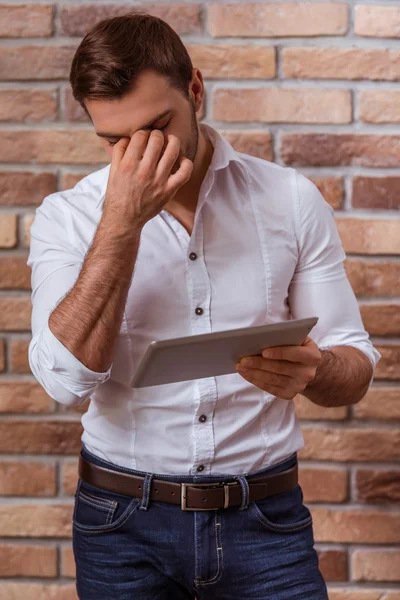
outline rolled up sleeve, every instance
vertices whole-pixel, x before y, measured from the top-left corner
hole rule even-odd
[[[374,347],[363,325],[357,300],[347,277],[344,265],[346,257],[335,222],[333,209],[324,199],[315,185],[301,174],[297,173],[297,198],[296,217],[299,260],[289,290],[289,301],[291,313],[294,318],[316,316],[320,319],[309,335],[321,349],[342,345],[356,347],[368,357],[374,370],[381,356]]]
[[[27,265],[31,268],[32,336],[28,352],[30,368],[36,379],[53,399],[65,405],[78,405],[88,398],[100,384],[109,379],[112,366],[104,373],[93,372],[81,363],[59,340],[50,329],[48,322],[50,314],[75,284],[83,264],[83,258],[76,250],[68,237],[68,220],[63,207],[62,192],[47,197],[36,211],[34,220],[30,229],[31,241]]]

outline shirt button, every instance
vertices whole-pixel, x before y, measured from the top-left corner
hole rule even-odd
[[[203,309],[199,307],[195,309],[196,316],[197,315],[202,315],[204,311],[203,310]]]
[[[193,252],[191,252],[189,256],[190,260],[194,261],[195,260],[197,259],[197,254]]]
[[[203,471],[205,467],[203,466],[205,465],[200,465],[197,467],[197,471],[199,472]]]
[[[207,416],[206,415],[202,415],[199,417],[199,421],[202,423],[203,423],[207,420]]]

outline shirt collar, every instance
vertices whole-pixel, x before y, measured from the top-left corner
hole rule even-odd
[[[214,150],[211,162],[208,169],[214,172],[225,168],[232,162],[237,162],[243,169],[244,165],[244,162],[239,153],[235,151],[231,144],[220,134],[216,130],[206,123],[200,123],[200,127],[202,131],[210,140],[214,148]],[[109,174],[111,164],[108,164],[104,171],[104,179],[101,186],[102,192],[101,196],[95,208],[97,208],[104,202]]]

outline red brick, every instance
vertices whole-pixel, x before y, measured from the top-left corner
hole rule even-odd
[[[53,27],[53,9],[52,5],[30,5],[13,6],[2,4],[0,7],[0,37],[43,37],[52,35]]]
[[[116,5],[110,4],[106,5],[88,4],[81,6],[63,6],[61,12],[61,35],[84,36],[95,24],[104,19],[112,18],[122,16],[129,12],[145,11],[158,17],[169,23],[172,28],[180,35],[185,34],[195,34],[201,32],[200,13],[200,9],[199,5],[193,4],[188,4],[182,3],[162,5],[154,3],[148,3],[132,6],[131,4],[123,5]]]
[[[23,231],[23,246],[27,248],[29,248],[30,244],[30,229],[34,219],[34,215],[32,214],[25,214],[22,221]]]
[[[299,419],[306,420],[341,420],[346,418],[348,413],[348,406],[336,407],[322,407],[312,402],[304,396],[298,394],[294,400],[296,412]]]
[[[0,423],[0,452],[11,453],[58,454],[75,454],[80,450],[81,446],[80,435],[81,437],[82,429],[80,422],[62,420],[56,421],[38,421],[16,420],[7,420]]]
[[[400,77],[400,51],[385,49],[349,48],[312,47],[308,48],[300,47],[291,47],[283,49],[282,60],[284,77],[289,78],[316,79],[343,79],[356,80],[360,79],[390,81],[397,81]]]
[[[400,600],[400,595],[396,592],[387,592],[384,590],[371,589],[367,590],[352,587],[354,588],[340,588],[328,589],[329,595],[329,600]]]
[[[188,45],[186,46],[192,60],[193,66],[201,70],[204,78],[209,79],[237,78],[254,79],[270,79],[276,77],[275,49],[267,46],[258,46],[250,45],[244,46],[219,44],[217,45]]]
[[[12,248],[16,246],[17,242],[17,219],[16,215],[10,214],[0,214],[0,248]]]
[[[305,441],[305,447],[299,453],[299,458],[309,460],[358,461],[372,461],[376,462],[396,460],[399,458],[400,436],[400,429],[367,429],[328,427],[303,427],[303,433]]]
[[[0,496],[54,496],[57,490],[56,479],[56,469],[54,464],[47,464],[39,462],[25,461],[16,462],[7,460],[0,462]]]
[[[75,578],[76,574],[76,570],[74,557],[72,547],[64,547],[62,550],[62,575],[65,577]]]
[[[78,44],[74,45],[65,45],[67,46],[55,45],[48,45],[42,46],[34,45],[4,46],[0,48],[0,81],[31,80],[58,79],[68,79],[72,60],[76,51]]]
[[[0,90],[0,102],[2,109],[0,116],[0,121],[8,122],[13,121],[31,123],[29,122],[48,121],[54,121],[57,117],[57,103],[56,90],[14,89]]]
[[[63,462],[62,479],[62,486],[63,494],[73,496],[75,493],[77,487],[78,477],[78,460],[69,460]]]
[[[4,371],[5,369],[5,351],[4,340],[0,339],[0,372]]]
[[[16,338],[11,340],[11,363],[10,367],[12,372],[17,373],[31,373],[30,367],[28,359],[28,351],[30,340]]]
[[[313,517],[314,529],[314,538],[317,543],[324,542],[362,544],[394,544],[400,541],[400,515],[395,513],[368,509],[331,509],[327,508],[311,507],[311,512]]]
[[[66,538],[71,537],[71,523],[73,506],[69,504],[14,504],[0,504],[0,535],[3,537],[43,537]]]
[[[391,335],[400,335],[400,305],[394,304],[364,304],[360,306],[360,310],[365,329],[367,330],[370,335],[376,335],[380,336]]]
[[[8,543],[6,544],[0,544],[0,554],[2,558],[0,565],[0,577],[57,577],[57,550],[54,546],[32,545],[24,545]]]
[[[341,238],[346,253],[369,254],[400,254],[400,219],[394,219],[390,220],[382,219],[369,219],[337,218],[336,222]]]
[[[305,503],[314,502],[326,502],[339,503],[348,500],[348,474],[346,470],[342,469],[312,468],[307,468],[300,464],[299,475],[299,481],[303,491]]]
[[[336,35],[342,35],[347,32],[348,24],[348,9],[346,4],[313,3],[311,16],[309,5],[298,2],[278,3],[244,3],[235,4],[229,3],[215,3],[208,7],[208,30],[213,37],[274,37]]]
[[[352,119],[352,109],[351,92],[346,90],[318,89],[314,88],[306,89],[273,88],[245,89],[219,89],[214,93],[213,102],[213,111],[214,119],[218,121],[239,122],[255,121],[269,123],[350,123]]]
[[[356,208],[379,209],[389,209],[394,210],[400,208],[400,177],[368,177],[360,176],[354,178],[353,182],[352,199],[352,205]]]
[[[75,584],[49,584],[26,582],[11,582],[7,581],[0,585],[0,600],[78,600]]]
[[[386,550],[382,549],[376,550],[361,549],[354,551],[351,558],[352,579],[358,581],[366,581],[397,582],[400,571],[400,551],[396,550]]]
[[[71,189],[80,181],[86,176],[90,174],[86,172],[82,174],[78,173],[67,173],[63,175],[61,185],[63,190],[66,190]]]
[[[318,550],[319,566],[321,572],[325,581],[331,582],[340,581],[346,581],[348,577],[347,570],[347,552],[340,550]]]
[[[273,160],[273,153],[271,136],[268,132],[249,130],[251,131],[244,131],[220,130],[219,132],[234,148],[238,152],[245,153],[269,161]]]
[[[399,108],[400,94],[399,90],[360,90],[359,95],[359,118],[363,121],[373,123],[396,123],[400,122],[400,110]]]
[[[338,209],[342,208],[343,203],[344,199],[344,183],[343,178],[339,177],[308,177],[317,187],[324,198],[334,209]]]
[[[388,379],[393,380],[400,379],[400,373],[399,369],[400,359],[400,345],[389,344],[391,345],[376,345],[376,349],[381,353],[381,358],[376,368],[374,377],[378,380],[381,379]]]
[[[355,17],[354,30],[357,35],[369,37],[397,38],[400,37],[400,7],[396,6],[386,6],[378,5],[374,6],[360,5],[355,6]]]
[[[23,297],[19,298],[9,296],[11,297],[0,297],[0,329],[10,331],[19,331],[30,330],[31,326],[31,301],[30,297]]]
[[[28,413],[44,413],[53,412],[55,407],[55,403],[53,399],[48,396],[39,383],[28,381],[0,381],[0,413],[4,413],[8,412],[15,413],[23,412]]]
[[[94,164],[107,162],[107,156],[99,138],[90,130],[43,130],[36,129],[28,131],[8,130],[0,131],[0,160],[6,163],[13,162],[21,163],[35,161],[39,163],[89,163]]]
[[[27,290],[31,290],[31,271],[27,264],[27,255],[22,256],[0,256],[0,288],[5,290],[10,289]]]
[[[379,296],[400,296],[400,263],[389,261],[384,261],[380,262],[369,260],[349,259],[345,261],[346,272],[354,291],[356,295]]]
[[[357,495],[358,499],[368,502],[379,502],[377,503],[390,502],[399,503],[400,499],[400,470],[390,469],[385,470],[371,469],[357,469],[355,482],[356,480]]]
[[[4,171],[0,173],[0,204],[17,207],[34,206],[38,206],[42,202],[44,197],[57,191],[57,175],[49,172],[33,173],[26,171]]]
[[[320,166],[360,165],[366,167],[400,167],[400,136],[344,133],[337,134],[333,133],[292,133],[283,135],[281,146],[281,154],[285,163],[289,165]]]
[[[371,387],[364,398],[357,404],[353,406],[353,416],[359,419],[396,420],[400,420],[400,387],[386,387]]]
[[[64,116],[65,120],[70,121],[83,122],[88,123],[92,123],[84,110],[79,103],[74,98],[72,93],[72,89],[69,87],[64,90]],[[76,8],[72,6],[68,8]]]

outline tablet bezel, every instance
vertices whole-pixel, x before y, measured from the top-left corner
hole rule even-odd
[[[146,371],[159,350],[167,348],[174,348],[181,346],[183,351],[187,348],[205,341],[212,342],[213,340],[217,341],[226,340],[246,337],[246,339],[263,334],[280,332],[282,335],[282,346],[291,344],[286,343],[291,333],[296,333],[303,330],[304,335],[303,340],[308,334],[318,321],[318,317],[311,317],[303,319],[294,319],[287,321],[259,326],[226,330],[203,334],[160,340],[152,341],[144,354],[131,382],[131,386],[135,389],[157,385],[163,385],[163,383],[150,383],[142,384],[146,376]],[[194,378],[188,379],[177,379],[176,382],[181,381],[190,381]]]

